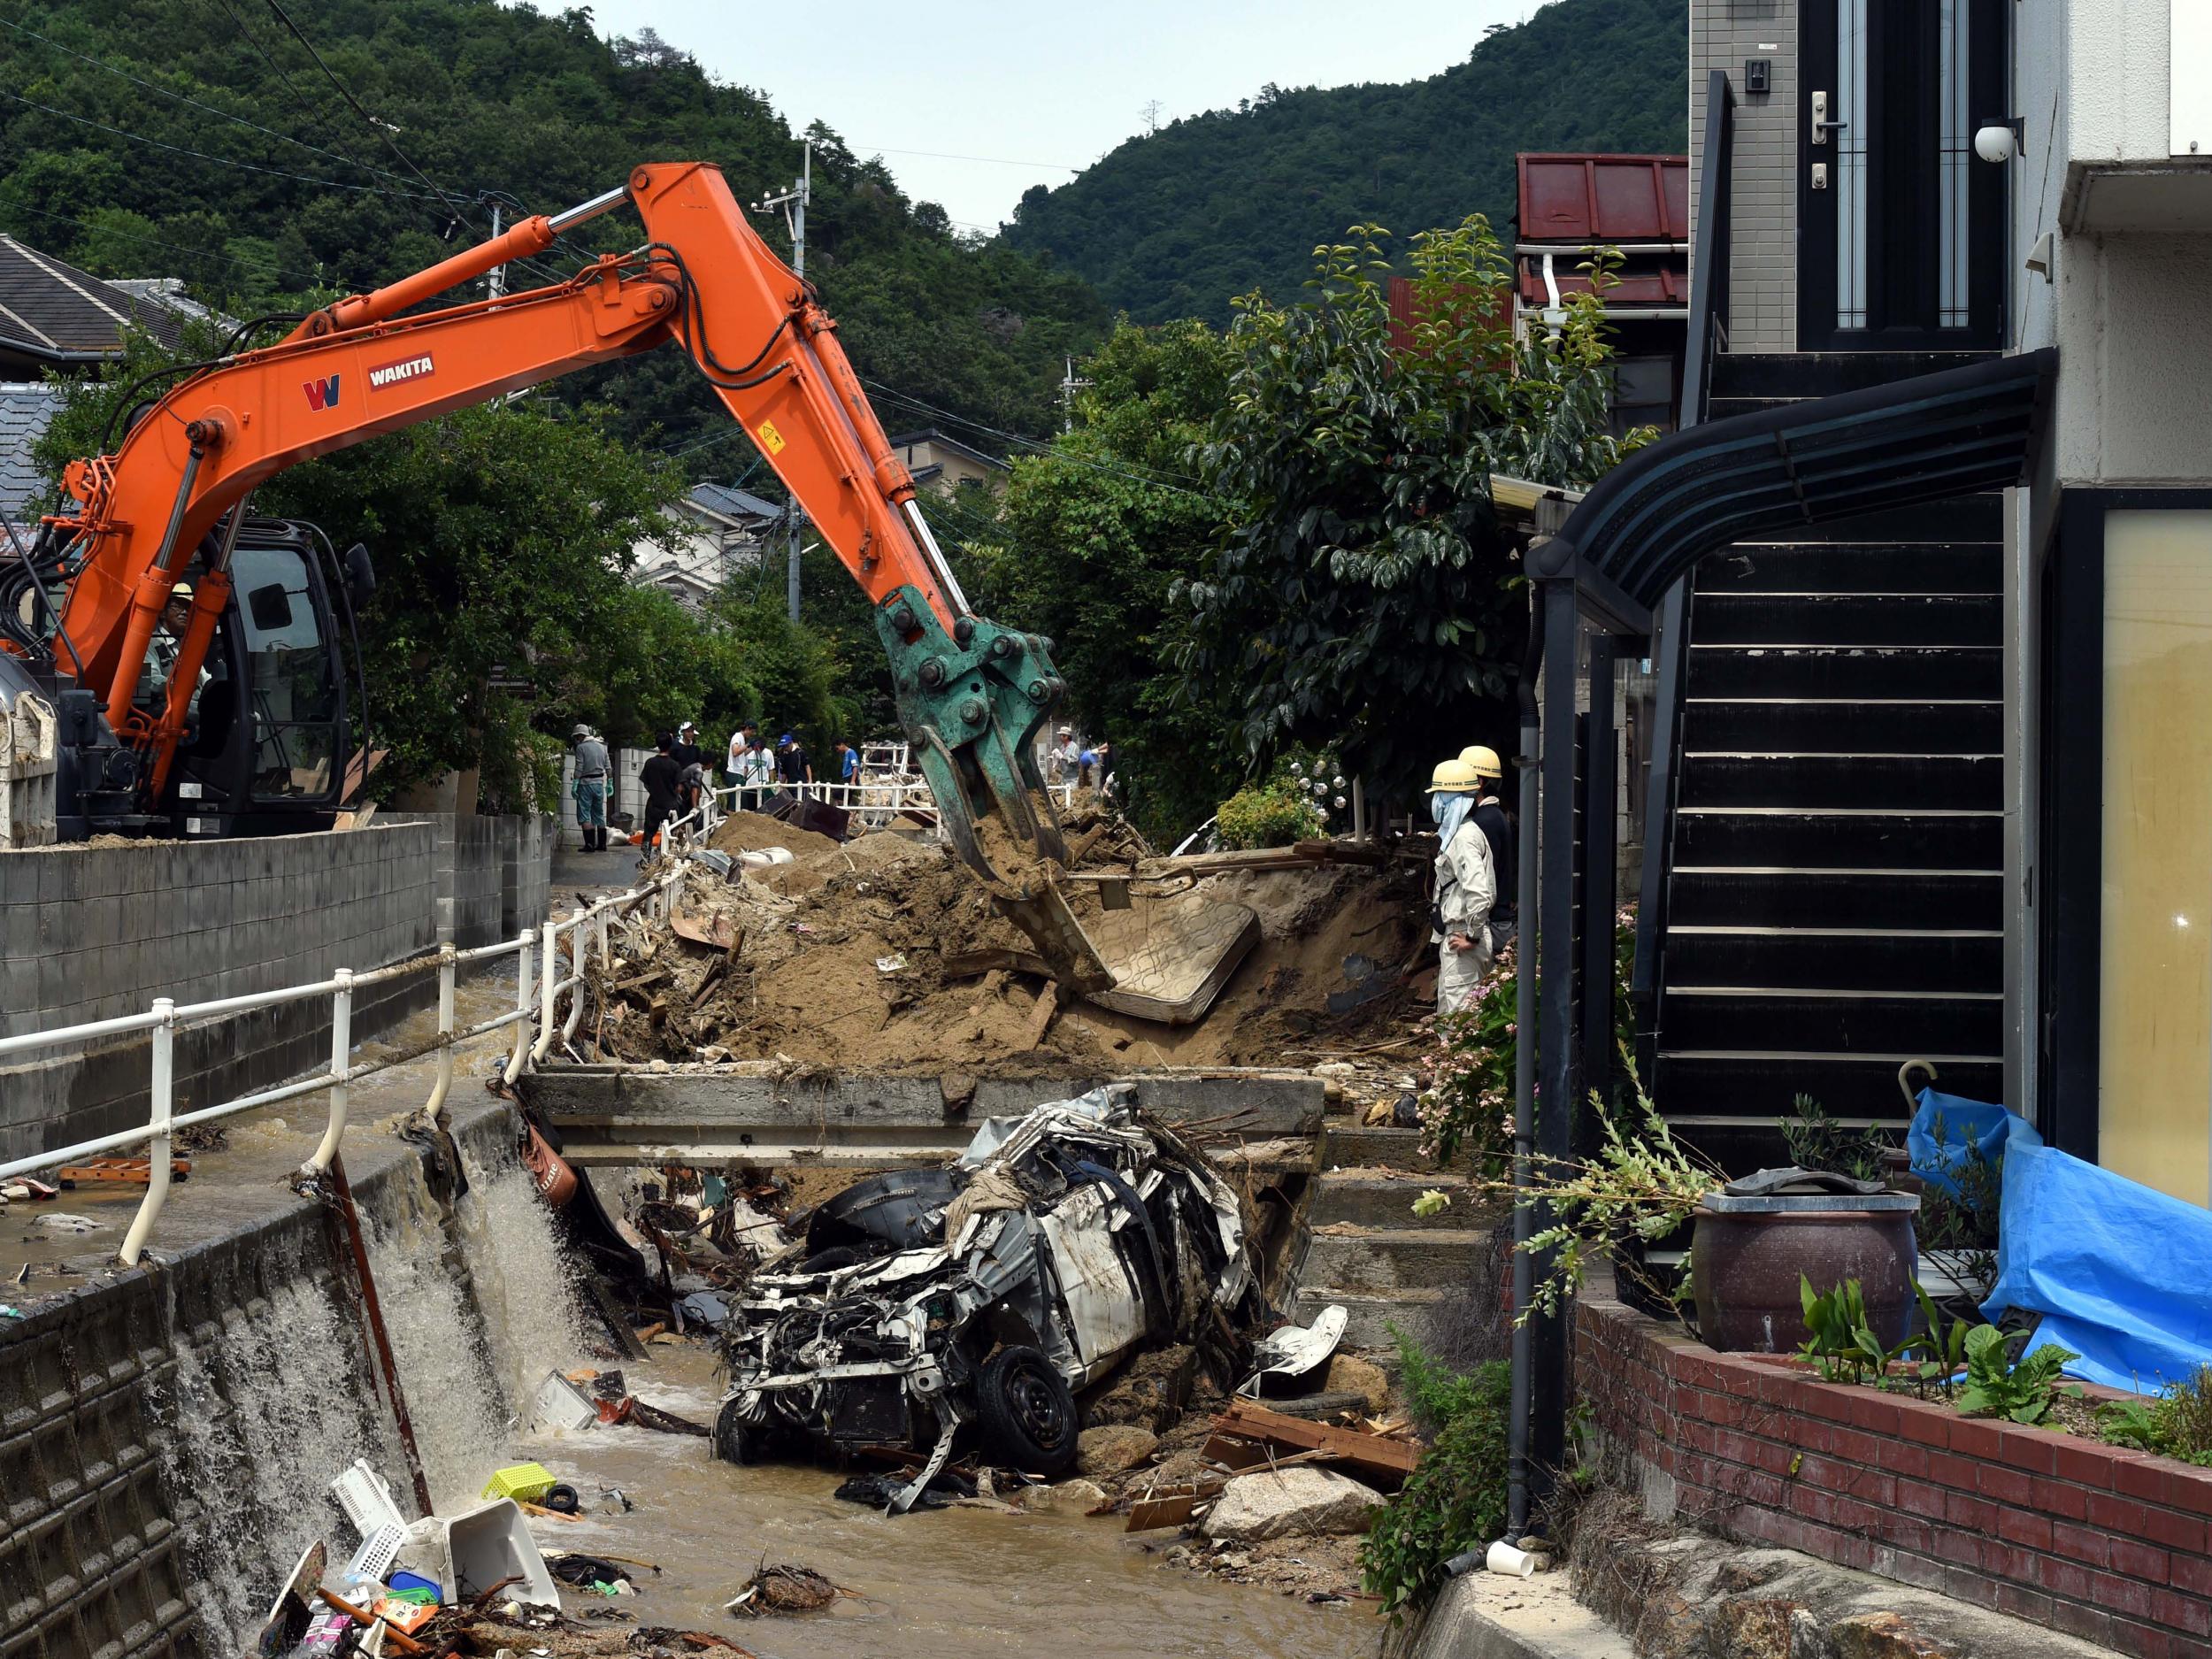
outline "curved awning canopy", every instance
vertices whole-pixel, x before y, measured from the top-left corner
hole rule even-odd
[[[1571,511],[1559,534],[1531,549],[1531,574],[1555,579],[1571,577],[1625,622],[1655,605],[1671,583],[1710,551],[1764,533],[2020,484],[2031,471],[2058,356],[2053,348],[1691,426],[1663,437],[1609,472]]]

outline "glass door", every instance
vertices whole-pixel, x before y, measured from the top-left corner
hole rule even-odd
[[[2004,344],[2007,166],[1982,162],[1973,154],[1974,130],[2006,113],[2008,0],[1808,0],[1801,12],[1802,82],[1799,154],[1799,347],[1802,350],[1997,349]]]

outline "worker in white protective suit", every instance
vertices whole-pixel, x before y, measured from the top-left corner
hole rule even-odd
[[[1434,870],[1435,896],[1432,915],[1433,935],[1440,948],[1435,1006],[1439,1015],[1463,1009],[1493,960],[1489,921],[1498,890],[1490,841],[1472,819],[1482,782],[1473,764],[1455,757],[1436,765],[1428,794],[1440,839]]]

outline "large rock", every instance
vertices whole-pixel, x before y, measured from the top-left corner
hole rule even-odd
[[[1378,1493],[1345,1475],[1310,1465],[1243,1475],[1230,1480],[1202,1525],[1206,1535],[1218,1541],[1251,1542],[1284,1536],[1365,1533],[1385,1501]]]
[[[1351,1391],[1362,1394],[1370,1416],[1379,1416],[1388,1409],[1390,1387],[1388,1378],[1379,1366],[1351,1354],[1339,1353],[1332,1356],[1323,1386],[1325,1392]]]
[[[1131,1425],[1119,1425],[1085,1429],[1079,1434],[1077,1466],[1082,1475],[1095,1479],[1121,1473],[1146,1461],[1157,1445],[1157,1436],[1150,1430]]]
[[[1033,1486],[1023,1489],[1014,1501],[1020,1509],[1039,1513],[1084,1515],[1107,1502],[1110,1495],[1093,1481],[1074,1478],[1051,1486]]]

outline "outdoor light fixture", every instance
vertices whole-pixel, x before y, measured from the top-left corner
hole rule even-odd
[[[1986,162],[2003,164],[2016,157],[2024,143],[2024,118],[2013,117],[1986,120],[1979,125],[1975,135],[1974,145],[1977,154]]]

